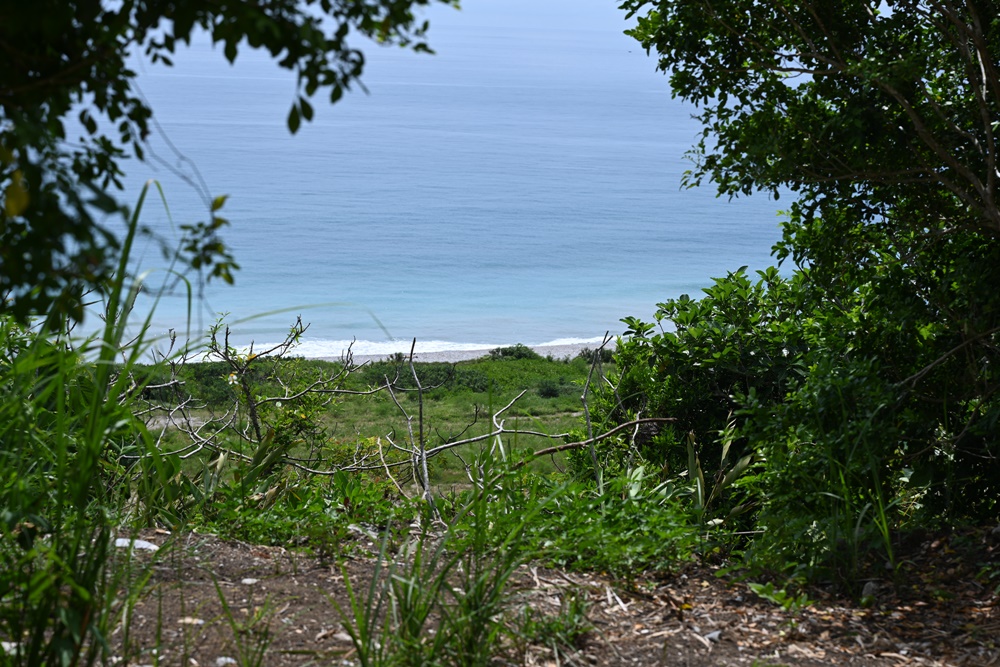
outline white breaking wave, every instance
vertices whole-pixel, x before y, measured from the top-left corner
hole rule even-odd
[[[560,338],[552,341],[541,343],[537,345],[532,345],[532,347],[546,347],[555,346],[578,345],[599,345],[604,341],[603,337],[585,338],[571,338]],[[612,336],[612,341],[615,339]]]
[[[398,353],[409,354],[413,345],[413,340],[374,341],[364,340],[307,340],[303,341],[291,351],[293,355],[309,358],[341,358],[350,349],[353,355],[377,357],[390,356]],[[471,351],[487,351],[516,344],[512,342],[482,343],[467,343],[438,340],[422,341],[418,339],[414,350],[416,354]],[[599,346],[603,339],[599,338],[562,338],[540,343],[524,343],[534,348],[545,347],[588,345]],[[255,349],[265,349],[263,345],[256,345]]]
[[[303,340],[291,353],[308,358],[331,357],[340,358],[350,349],[354,355],[365,356],[388,356],[398,353],[409,354],[414,342],[405,340],[379,341],[357,340]],[[473,343],[457,343],[438,340],[423,341],[417,340],[415,350],[416,354],[436,352],[486,350],[502,347],[502,344]]]

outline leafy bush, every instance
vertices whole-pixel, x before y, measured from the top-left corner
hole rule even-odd
[[[764,530],[747,552],[759,566],[813,576],[835,577],[853,587],[863,569],[878,562],[893,562],[892,535],[904,519],[987,517],[997,508],[1000,474],[991,427],[1000,413],[992,394],[974,385],[993,375],[992,348],[983,348],[973,360],[948,352],[962,345],[953,331],[940,327],[933,300],[906,298],[903,284],[920,268],[888,263],[867,267],[868,283],[852,290],[816,281],[806,270],[783,279],[774,268],[761,273],[754,284],[742,270],[716,281],[699,301],[683,297],[659,305],[656,321],[676,327],[667,331],[632,317],[623,320],[629,327],[615,354],[619,375],[597,396],[594,423],[606,429],[640,416],[667,417],[676,420],[659,430],[634,430],[628,436],[598,446],[599,462],[607,470],[626,470],[634,455],[659,469],[665,478],[682,474],[697,482],[705,502],[718,480],[728,480],[705,518],[729,526],[738,515],[742,528]],[[934,273],[916,274],[931,290],[963,291],[962,276],[939,266]],[[570,458],[578,474],[591,475],[592,458],[578,452]],[[695,445],[694,457],[687,452],[689,442]]]
[[[805,294],[808,306],[779,317],[790,343],[779,348],[755,338],[758,328],[714,287],[708,309],[683,305],[667,316],[708,315],[708,323],[677,321],[677,337],[645,341],[652,329],[630,320],[624,370],[620,397],[609,397],[601,415],[629,412],[676,417],[680,421],[644,452],[676,466],[678,430],[691,426],[702,443],[707,433],[726,430],[739,439],[735,445],[765,460],[753,491],[761,505],[761,525],[769,528],[756,553],[802,554],[805,568],[857,569],[871,533],[892,562],[890,531],[904,520],[927,523],[994,522],[1000,505],[1000,251],[996,239],[1000,212],[996,179],[981,180],[982,164],[996,164],[996,145],[980,138],[993,137],[998,97],[981,97],[979,90],[1000,83],[997,69],[976,68],[975,62],[997,62],[997,23],[982,23],[973,4],[947,8],[947,22],[934,12],[873,12],[861,5],[828,14],[829,2],[790,3],[779,21],[769,3],[715,3],[708,14],[698,2],[630,0],[623,5],[638,22],[629,33],[658,55],[675,94],[699,105],[703,130],[688,185],[712,180],[725,195],[795,192],[776,257],[796,263],[791,295]],[[788,68],[802,66],[803,44],[809,44],[807,60],[838,74],[787,85]],[[858,44],[893,44],[917,36],[919,44],[902,69],[893,48],[856,48]],[[732,353],[746,342],[757,354],[788,350],[788,358],[748,363]],[[976,49],[956,37],[956,25],[974,37]]]
[[[687,435],[693,434],[709,478],[719,472],[715,462],[721,459],[724,435],[729,439],[733,456],[741,456],[749,451],[746,438],[742,436],[741,396],[752,393],[762,405],[777,403],[802,375],[801,354],[807,345],[806,332],[801,323],[809,302],[801,276],[785,280],[771,267],[753,283],[743,269],[716,281],[699,301],[685,296],[659,304],[655,317],[657,324],[671,323],[676,329],[656,331],[658,326],[630,317],[623,320],[628,327],[614,354],[619,373],[615,387],[600,387],[594,409],[596,425],[607,430],[619,423],[640,417],[669,417],[677,420],[654,432],[640,431],[635,444],[644,459],[669,475],[684,471],[688,466]],[[629,452],[628,442],[605,444],[605,461],[612,466]],[[591,476],[587,457],[573,457],[577,470]]]
[[[380,475],[338,471],[332,475],[323,477],[287,470],[269,480],[269,492],[245,496],[238,485],[222,485],[209,502],[202,503],[192,521],[225,538],[244,540],[256,544],[267,544],[308,549],[320,557],[328,558],[340,555],[352,524],[362,524],[391,532],[395,523],[408,523],[416,512],[414,506],[398,498],[393,486]]]
[[[194,364],[182,364],[178,373],[178,377],[185,381],[185,387],[195,391],[194,397],[210,406],[220,407],[231,403],[236,397],[233,386],[229,380],[230,367],[223,362],[217,361]]]
[[[455,376],[455,385],[465,388],[473,392],[480,393],[486,393],[490,388],[490,380],[488,375],[478,368],[472,368],[465,366],[457,366]]]
[[[799,388],[781,405],[761,406],[752,395],[747,400],[753,441],[767,464],[758,479],[761,508],[757,527],[764,531],[749,553],[759,565],[814,577],[832,577],[855,586],[870,554],[880,552],[883,561],[893,559],[888,531],[898,525],[894,511],[899,490],[891,482],[901,473],[898,452],[901,434],[893,424],[893,388],[880,377],[878,366],[870,360],[836,364],[829,359],[819,359]]]
[[[537,518],[526,529],[526,537],[541,559],[553,566],[604,572],[630,580],[642,572],[673,572],[696,553],[697,532],[691,529],[691,523],[678,495],[679,489],[671,485],[658,485],[655,477],[646,475],[644,468],[638,468],[631,473],[606,480],[603,494],[588,483],[572,483],[554,493]]]
[[[539,359],[543,358],[531,348],[523,344],[519,343],[513,346],[501,347],[490,350],[489,354],[489,358],[495,360]]]
[[[594,350],[585,347],[577,353],[576,358],[584,360],[588,363],[592,363],[597,355],[597,360],[604,364],[611,363],[614,357],[614,350],[607,347],[602,347],[598,350]]]
[[[540,382],[537,389],[538,394],[543,398],[558,398],[562,393],[562,386],[557,381],[546,379]]]

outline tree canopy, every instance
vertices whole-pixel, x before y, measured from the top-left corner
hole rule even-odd
[[[727,195],[789,187],[811,206],[830,199],[852,207],[867,220],[883,216],[891,206],[949,216],[952,225],[993,235],[999,232],[997,137],[1000,114],[1000,4],[988,1],[968,2],[897,0],[873,2],[724,1],[661,2],[630,0],[621,6],[640,18],[631,34],[659,55],[659,67],[669,73],[673,93],[700,106],[705,135],[696,152],[700,159],[691,182],[709,175]]]
[[[673,93],[698,105],[705,134],[693,152],[698,163],[688,176],[692,185],[709,177],[723,194],[734,195],[788,188],[797,194],[783,252],[839,277],[846,267],[883,261],[876,248],[888,241],[903,262],[919,247],[952,243],[955,237],[991,239],[1000,234],[998,135],[1000,128],[1000,3],[993,1],[930,1],[806,2],[778,0],[750,3],[731,0],[660,2],[629,0],[621,6],[639,19],[631,34],[659,56],[659,67],[669,73]]]
[[[0,217],[0,310],[21,318],[46,313],[82,318],[84,292],[104,286],[117,257],[117,241],[97,218],[122,209],[110,192],[121,187],[122,160],[131,154],[142,160],[153,111],[134,87],[136,75],[129,63],[133,56],[170,66],[172,55],[201,29],[223,47],[224,55],[231,63],[244,48],[265,49],[296,78],[298,88],[286,122],[293,133],[314,115],[310,99],[323,92],[335,103],[361,76],[365,60],[353,41],[355,36],[426,51],[427,22],[418,20],[417,8],[437,2],[457,5],[457,0],[274,0],[261,3],[139,0],[40,0],[28,3],[4,0],[0,4]],[[226,221],[216,215],[221,199],[207,205],[207,221],[185,225],[187,236],[183,245],[185,264],[229,282],[236,264],[217,234]],[[82,136],[73,136],[66,128],[74,115],[84,129]]]

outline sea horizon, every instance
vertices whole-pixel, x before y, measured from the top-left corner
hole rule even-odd
[[[163,295],[151,317],[150,334],[162,340],[170,330],[196,341],[225,312],[235,345],[269,346],[281,341],[298,316],[310,325],[298,353],[336,357],[345,341],[394,354],[413,342],[438,348],[537,345],[563,340],[595,341],[623,332],[622,317],[652,318],[658,303],[687,294],[695,297],[716,278],[745,265],[752,271],[772,265],[771,248],[780,237],[778,203],[760,195],[730,201],[718,198],[713,186],[682,189],[683,173],[694,165],[684,157],[700,136],[694,108],[672,98],[667,79],[633,39],[624,36],[624,13],[597,0],[482,0],[457,12],[439,8],[431,17],[430,41],[436,56],[366,45],[365,93],[354,89],[332,108],[315,99],[316,118],[290,137],[284,123],[294,93],[293,74],[277,70],[267,54],[243,48],[232,68],[204,37],[177,52],[173,69],[137,61],[141,91],[150,101],[157,123],[146,163],[129,163],[123,202],[133,206],[146,179],[158,179],[165,197],[152,190],[138,219],[156,238],[139,238],[131,267],[144,276],[150,295],[174,278],[163,269],[162,245],[177,241],[180,225],[206,220],[212,196],[229,195],[221,215],[232,222],[220,232],[240,266],[234,286],[193,284]],[[134,330],[146,319],[153,301],[143,296],[135,309]]]

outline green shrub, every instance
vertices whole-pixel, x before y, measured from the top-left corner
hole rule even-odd
[[[697,530],[692,530],[689,516],[678,496],[679,488],[668,485],[658,485],[655,476],[646,475],[644,469],[638,468],[630,475],[622,475],[606,480],[603,494],[588,483],[572,483],[552,494],[537,518],[526,529],[526,537],[541,559],[555,567],[604,572],[629,580],[643,573],[674,571],[696,554]]]
[[[501,347],[490,350],[489,354],[489,358],[493,360],[508,360],[531,359],[541,359],[542,357],[531,348],[523,344],[519,343],[513,346]]]
[[[732,456],[741,457],[750,450],[741,430],[740,396],[753,392],[762,405],[779,402],[802,374],[801,355],[806,346],[806,333],[801,324],[807,300],[801,276],[786,280],[773,268],[761,273],[758,281],[753,283],[742,269],[716,281],[699,301],[685,296],[660,304],[655,316],[657,323],[671,322],[676,330],[657,331],[657,326],[631,317],[624,320],[628,328],[615,353],[618,375],[614,387],[599,386],[593,411],[598,428],[607,429],[635,417],[668,417],[677,420],[655,431],[640,431],[636,444],[643,458],[669,475],[686,471],[688,461],[686,442],[692,432],[708,477],[719,471],[724,432],[728,434]],[[627,442],[605,444],[604,460],[611,466],[628,455]],[[579,473],[591,476],[588,456],[573,457]]]
[[[456,366],[455,383],[458,387],[465,388],[472,392],[481,393],[487,392],[490,387],[490,380],[488,375],[478,368],[472,368],[465,366]]]
[[[605,364],[612,363],[614,356],[614,349],[603,347],[598,350],[593,350],[589,348],[584,348],[577,353],[576,358],[581,359],[588,363],[592,363],[595,359],[595,354],[598,361]]]
[[[562,393],[562,385],[555,380],[545,379],[540,382],[537,389],[538,394],[543,398],[558,398]]]
[[[895,484],[903,466],[897,452],[905,436],[898,428],[893,387],[882,378],[878,365],[870,360],[834,363],[830,358],[819,358],[797,390],[780,406],[758,404],[754,396],[747,397],[751,438],[767,464],[755,482],[761,503],[757,526],[763,532],[748,552],[752,562],[761,567],[814,578],[835,579],[854,589],[867,566],[892,562],[892,542],[888,533],[898,525],[898,501],[900,490]],[[868,562],[877,554],[878,562]]]
[[[827,276],[798,271],[786,279],[770,268],[754,283],[741,270],[715,282],[698,301],[683,297],[659,305],[656,321],[676,327],[667,331],[633,317],[623,320],[629,327],[615,354],[618,375],[595,396],[593,418],[597,429],[606,429],[638,417],[664,417],[676,420],[660,428],[639,428],[596,447],[598,462],[606,475],[645,461],[660,471],[664,479],[686,476],[697,492],[692,499],[703,522],[758,535],[745,550],[755,565],[809,577],[834,578],[853,589],[865,569],[895,563],[892,534],[903,527],[937,521],[981,520],[994,515],[1000,499],[1000,461],[996,425],[1000,420],[1000,402],[995,398],[997,347],[983,344],[982,334],[967,335],[941,324],[950,317],[943,304],[957,301],[982,305],[983,321],[965,323],[982,332],[995,294],[975,291],[971,265],[983,274],[1000,271],[1000,250],[973,245],[953,248],[955,254],[941,266],[903,265],[891,257],[854,269],[869,280],[850,289]],[[592,476],[593,458],[579,450],[569,457],[578,476]],[[912,293],[913,283],[925,286],[925,297]]]
[[[185,381],[185,387],[191,392],[194,397],[210,406],[217,407],[223,407],[232,403],[237,396],[229,379],[230,368],[223,361],[212,361],[199,363],[181,365],[178,374],[179,378]]]

